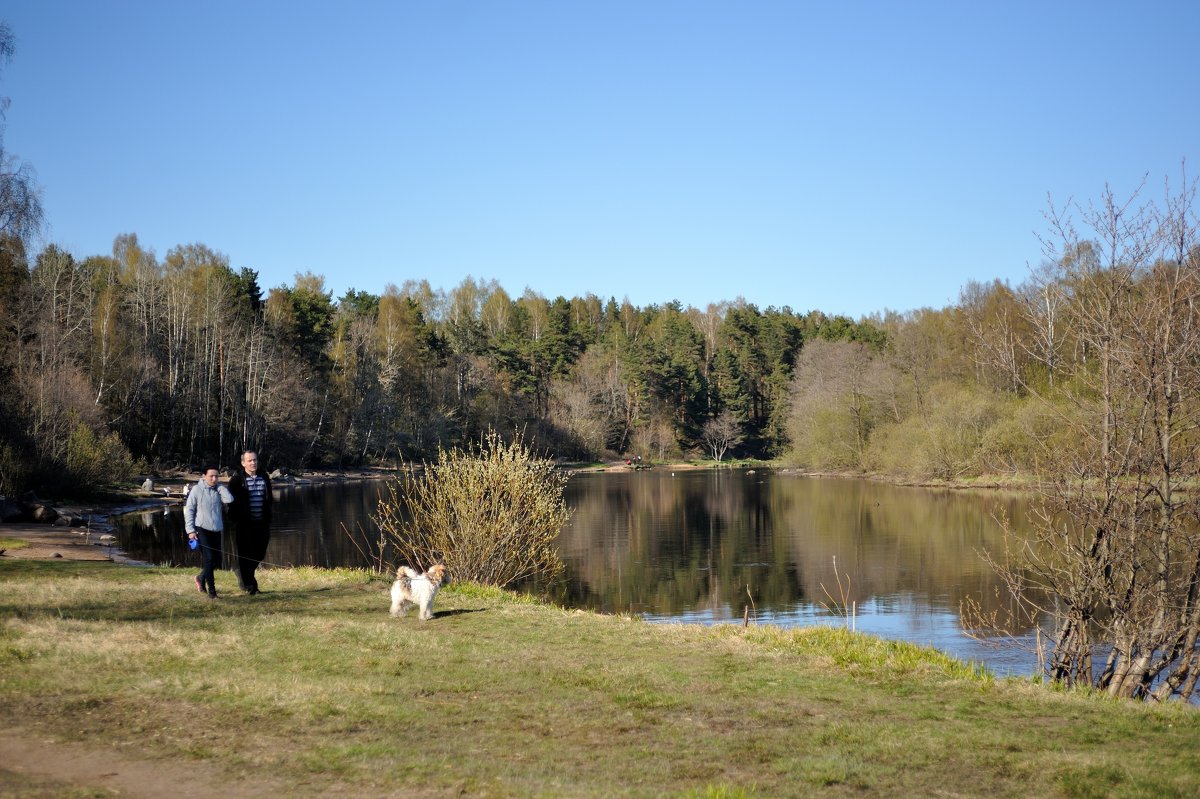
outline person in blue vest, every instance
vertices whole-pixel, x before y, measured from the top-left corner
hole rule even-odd
[[[213,599],[217,598],[214,575],[217,559],[222,549],[222,537],[224,526],[224,507],[235,500],[227,487],[219,482],[216,466],[209,466],[204,470],[202,478],[188,494],[184,508],[185,530],[189,539],[197,539],[202,559],[202,572],[194,578],[198,590]]]
[[[251,595],[258,595],[260,591],[255,573],[265,556],[269,540],[273,501],[270,477],[260,473],[257,452],[248,449],[241,456],[242,470],[230,479],[229,488],[234,498],[232,513],[238,561],[235,569],[240,587]]]

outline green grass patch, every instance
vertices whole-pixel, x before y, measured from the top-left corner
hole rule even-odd
[[[829,628],[795,629],[650,625],[631,618],[565,610],[497,589],[452,583],[439,594],[433,621],[388,617],[387,581],[358,570],[266,570],[260,597],[240,595],[228,571],[216,577],[223,598],[213,603],[196,593],[190,570],[66,562],[0,561],[0,722],[48,738],[92,742],[165,762],[194,761],[239,774],[247,769],[267,771],[288,796],[400,794],[561,797],[947,796],[1183,796],[1200,795],[1200,714],[1185,706],[1143,707],[1001,678],[928,649]]]

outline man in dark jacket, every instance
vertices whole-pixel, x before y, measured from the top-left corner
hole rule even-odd
[[[240,587],[252,595],[260,593],[255,571],[264,558],[268,544],[273,502],[270,478],[264,474],[260,474],[257,453],[249,450],[242,454],[241,461],[242,470],[230,479],[228,487],[234,498],[232,509],[238,558],[237,574]]]

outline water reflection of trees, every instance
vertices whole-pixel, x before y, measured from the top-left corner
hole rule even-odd
[[[999,528],[989,514],[1000,505],[1016,523],[1026,518],[1022,499],[997,493],[903,488],[856,480],[805,478],[762,470],[752,475],[735,469],[671,473],[656,471],[579,475],[569,482],[566,495],[574,515],[559,539],[569,578],[557,597],[568,604],[601,610],[668,615],[705,611],[716,618],[737,619],[751,599],[758,611],[785,613],[829,601],[821,586],[838,598],[834,568],[851,582],[848,600],[918,605],[925,601],[955,611],[965,596],[981,602],[985,612],[1005,610],[997,596],[998,580],[976,552],[1000,545]],[[372,517],[383,482],[280,487],[268,561],[280,565],[363,566],[372,564],[362,550],[374,541]],[[163,516],[161,510],[128,516],[118,529],[122,547],[133,557],[157,563],[190,563],[197,557],[183,543],[181,514],[175,509]],[[359,542],[352,542],[345,529],[356,532]]]
[[[568,491],[575,515],[560,541],[571,570],[572,602],[606,610],[670,615],[707,609],[717,615],[739,615],[751,596],[757,609],[784,612],[797,606],[829,601],[824,589],[840,599],[834,569],[850,581],[849,601],[923,596],[936,605],[956,610],[964,597],[973,597],[989,611],[996,603],[996,578],[977,553],[1000,544],[1000,530],[990,514],[1002,505],[1013,519],[1023,519],[1023,500],[1011,495],[898,487],[857,480],[815,479],[764,472],[755,475],[724,471],[606,475],[577,477]]]

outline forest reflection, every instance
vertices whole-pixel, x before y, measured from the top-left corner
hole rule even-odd
[[[957,612],[961,600],[968,596],[982,603],[985,611],[995,609],[999,581],[979,553],[999,546],[1001,532],[992,514],[1001,510],[1018,523],[1025,518],[1025,499],[1008,493],[899,487],[864,480],[815,478],[768,471],[705,470],[672,473],[663,471],[575,476],[567,489],[574,516],[562,536],[561,551],[569,566],[571,585],[566,589],[568,602],[600,610],[673,616],[704,608],[716,619],[742,616],[745,607],[775,615],[806,606],[853,602],[863,609],[873,602],[904,601]]]

